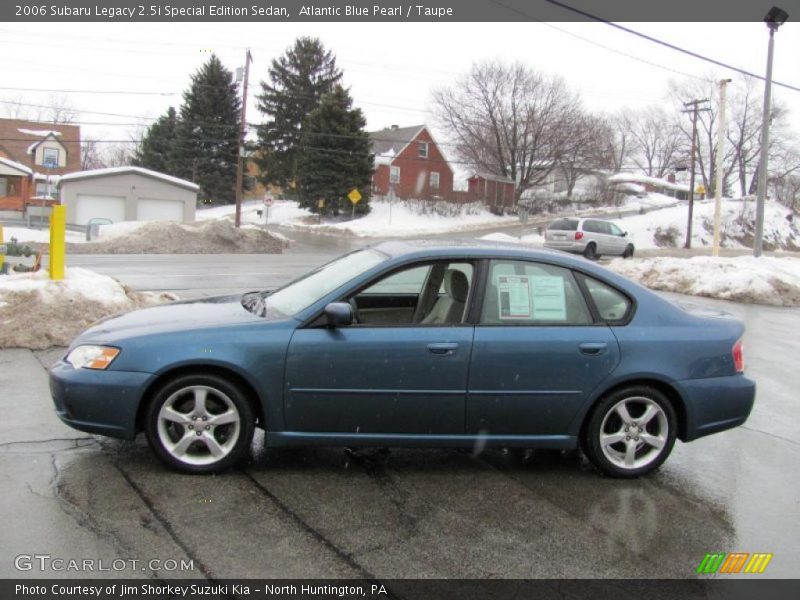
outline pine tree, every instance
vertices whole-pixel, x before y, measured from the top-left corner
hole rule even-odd
[[[298,156],[298,176],[303,183],[300,189],[300,204],[316,212],[319,199],[325,199],[325,210],[334,214],[353,210],[346,194],[356,187],[363,197],[355,207],[355,213],[364,214],[369,212],[369,200],[374,157],[372,153],[369,135],[365,130],[366,121],[361,110],[352,108],[352,100],[347,90],[338,84],[331,93],[323,96],[320,104],[303,122],[304,135]]]
[[[317,107],[323,95],[332,91],[335,85],[340,82],[343,73],[336,67],[334,55],[324,48],[319,39],[303,37],[297,39],[292,47],[281,57],[272,61],[268,74],[269,80],[261,82],[261,94],[257,96],[259,110],[267,116],[268,121],[258,127],[258,164],[262,174],[261,179],[266,184],[274,184],[286,188],[291,185],[299,187],[303,183],[298,179],[297,166],[297,150],[302,140],[301,129],[303,120]]]
[[[168,111],[154,122],[146,131],[139,147],[136,151],[132,160],[133,165],[138,166],[174,176],[177,172],[175,161],[176,131],[178,119],[175,107],[169,107]]]
[[[200,199],[216,204],[229,204],[235,202],[235,185],[239,143],[240,101],[232,72],[224,67],[216,55],[212,56],[192,77],[190,88],[184,92],[176,134],[175,156],[178,175],[197,183],[200,187]]]

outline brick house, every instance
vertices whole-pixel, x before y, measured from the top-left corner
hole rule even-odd
[[[16,119],[0,119],[0,212],[26,212],[30,206],[42,211],[44,206],[55,203],[57,181],[62,175],[79,171],[81,167],[80,144],[80,127],[75,125],[61,125]]]
[[[403,127],[393,125],[389,128],[369,133],[372,143],[372,150],[375,155],[375,169],[372,180],[372,190],[375,195],[384,196],[389,194],[390,186],[394,187],[396,197],[429,199],[440,198],[451,198],[453,194],[453,172],[426,125]]]

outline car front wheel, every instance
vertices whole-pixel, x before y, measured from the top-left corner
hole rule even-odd
[[[145,429],[150,446],[162,461],[180,471],[197,474],[214,473],[230,468],[241,460],[249,448],[254,434],[254,415],[246,398],[239,388],[224,378],[214,375],[189,375],[176,378],[158,390],[148,408]]]
[[[623,258],[632,258],[634,255],[634,247],[632,244],[628,244],[625,249],[622,255]]]
[[[653,471],[665,461],[674,446],[677,430],[677,421],[675,411],[668,398],[658,390],[647,386],[634,386],[618,390],[603,398],[593,412],[586,427],[583,448],[589,459],[598,469],[611,476],[625,478],[637,477]]]

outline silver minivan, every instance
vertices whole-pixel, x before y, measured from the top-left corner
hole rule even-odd
[[[627,237],[627,232],[623,231],[613,222],[595,218],[562,218],[551,223],[545,233],[545,247],[576,253],[583,254],[586,258],[594,260],[603,255],[614,255],[626,258],[632,257],[634,253],[634,245]]]

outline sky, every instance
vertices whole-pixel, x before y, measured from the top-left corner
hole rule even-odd
[[[733,87],[741,84],[734,73],[641,39],[601,23],[514,23],[88,23],[84,24],[30,23],[0,23],[0,100],[47,105],[52,95],[63,97],[77,111],[83,139],[128,140],[171,105],[178,106],[192,74],[214,51],[230,70],[243,65],[246,47],[253,53],[247,122],[258,122],[262,119],[255,106],[255,95],[272,59],[283,53],[298,36],[317,36],[334,52],[356,105],[364,111],[370,130],[393,125],[434,124],[431,112],[431,90],[451,83],[468,70],[473,62],[492,58],[522,62],[541,71],[560,74],[579,93],[588,109],[611,112],[624,108],[634,109],[656,103],[668,104],[667,89],[669,80],[734,78]],[[628,27],[760,75],[765,72],[768,37],[766,25],[757,23],[625,23]],[[777,32],[773,78],[800,88],[800,24],[789,21]],[[789,107],[791,127],[800,135],[800,92],[773,86],[773,97]],[[14,88],[40,88],[102,92],[32,92]],[[7,118],[10,105],[0,102],[0,116]],[[440,137],[447,133],[433,130]]]

